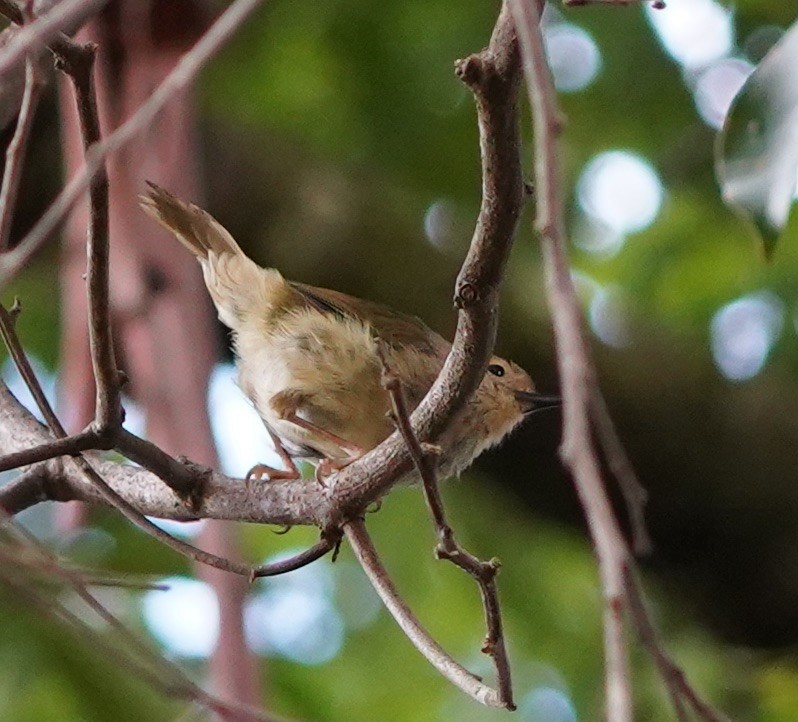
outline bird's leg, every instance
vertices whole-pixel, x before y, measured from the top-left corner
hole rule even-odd
[[[339,436],[300,417],[294,411],[286,414],[285,419],[306,430],[335,444],[348,454],[342,459],[322,458],[315,471],[316,482],[325,487],[326,478],[339,471],[363,455],[367,451],[361,447],[346,440]]]
[[[270,400],[270,404],[282,419],[291,423],[315,436],[338,446],[347,456],[342,459],[322,458],[316,469],[316,480],[323,486],[325,478],[340,470],[364,454],[367,450],[360,446],[348,441],[340,436],[298,415],[297,410],[300,404],[305,400],[300,392],[286,391],[274,395]]]
[[[283,418],[299,427],[335,444],[349,455],[346,463],[350,463],[364,454],[366,450],[319,426],[298,416],[294,410],[286,414]]]
[[[265,480],[269,481],[282,480],[294,480],[300,478],[301,474],[293,460],[284,447],[280,438],[267,426],[267,430],[274,445],[275,449],[286,469],[276,469],[267,465],[261,464],[256,464],[247,474],[247,481],[258,480]]]

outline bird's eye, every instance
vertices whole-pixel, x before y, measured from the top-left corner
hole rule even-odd
[[[498,364],[492,364],[487,367],[488,372],[498,377],[502,377],[505,373],[505,369],[502,365]]]

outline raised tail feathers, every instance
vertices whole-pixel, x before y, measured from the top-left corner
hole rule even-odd
[[[216,307],[221,321],[231,329],[239,329],[247,320],[267,318],[286,293],[293,293],[279,272],[273,269],[263,269],[246,256],[228,231],[207,212],[193,204],[182,201],[154,183],[148,182],[150,193],[139,198],[142,208],[163,226],[174,233],[178,240],[200,261],[206,286]]]
[[[193,204],[182,201],[161,187],[149,181],[150,193],[139,197],[141,206],[148,214],[173,233],[184,246],[200,259],[207,258],[211,252],[219,256],[226,254],[245,255],[229,232],[206,211]]]

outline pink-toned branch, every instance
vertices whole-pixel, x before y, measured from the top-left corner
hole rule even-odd
[[[663,665],[660,642],[648,617],[644,604],[634,602],[641,599],[635,576],[635,562],[610,503],[601,473],[599,454],[592,433],[594,428],[626,495],[638,535],[641,531],[643,494],[619,441],[599,388],[595,369],[588,349],[581,310],[572,278],[568,257],[558,138],[563,126],[544,46],[540,23],[542,3],[535,0],[509,0],[518,34],[533,117],[537,200],[536,229],[541,239],[549,305],[553,319],[558,365],[563,393],[563,437],[560,452],[564,464],[571,474],[585,515],[597,558],[604,601],[604,622],[606,719],[620,722],[630,722],[634,718],[630,675],[625,635],[625,615],[632,609],[631,618],[655,658],[677,710],[683,710],[682,702],[699,698],[680,671],[676,674]],[[692,707],[704,720],[717,720],[715,713],[704,703]],[[638,544],[643,545],[647,538],[639,535]]]

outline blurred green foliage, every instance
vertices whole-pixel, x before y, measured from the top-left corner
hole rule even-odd
[[[794,483],[798,432],[798,342],[793,326],[798,268],[795,218],[790,222],[773,262],[766,264],[748,229],[721,203],[712,173],[713,132],[701,121],[680,69],[666,54],[639,8],[592,7],[563,11],[565,18],[590,32],[601,53],[601,72],[589,88],[560,98],[568,122],[562,145],[570,228],[585,222],[573,189],[587,161],[605,150],[627,149],[651,161],[665,187],[664,203],[653,225],[630,236],[616,256],[604,257],[573,247],[573,267],[594,283],[619,290],[629,317],[630,345],[617,349],[593,340],[604,389],[641,478],[650,490],[649,518],[657,548],[646,581],[669,648],[705,695],[736,719],[790,722],[798,708],[798,559],[798,492]],[[368,297],[420,315],[444,333],[452,329],[451,288],[479,204],[479,162],[473,103],[452,73],[453,61],[485,45],[498,3],[404,0],[395,2],[274,0],[258,12],[202,77],[203,155],[209,207],[260,262],[277,265],[287,276]],[[557,416],[537,416],[463,481],[445,488],[455,529],[473,552],[503,559],[500,585],[522,719],[540,722],[523,702],[537,686],[558,689],[573,702],[577,720],[600,719],[602,688],[600,600],[595,567],[571,487],[555,462]],[[511,717],[478,708],[436,675],[383,612],[374,623],[349,632],[334,660],[314,668],[282,659],[267,659],[263,672],[271,708],[305,720],[478,720]],[[161,699],[69,634],[33,615],[18,598],[0,596],[0,720],[175,719],[175,705]],[[464,576],[431,558],[432,535],[417,491],[400,489],[368,523],[402,592],[445,646],[474,668],[490,673],[478,651],[483,629],[475,587]],[[505,284],[499,348],[529,368],[544,391],[556,384],[539,253],[526,212]],[[721,307],[747,293],[768,290],[784,305],[784,324],[761,372],[744,382],[729,381],[712,362],[710,324]],[[54,368],[57,350],[56,265],[54,255],[44,256],[12,289],[26,304],[19,330],[30,349]],[[108,514],[100,520],[117,542],[95,560],[113,571],[152,574],[187,573],[187,565]],[[674,719],[650,659],[637,647],[633,657],[641,721]],[[734,16],[738,39],[771,22],[785,27],[795,20],[795,9],[781,0],[738,0]],[[241,531],[251,560],[313,540],[313,530],[294,530],[285,538],[250,526]],[[424,238],[424,216],[435,202],[444,202],[450,227],[444,243],[435,247]],[[345,548],[334,579],[349,584],[352,559]],[[129,610],[127,620],[139,628],[142,620]]]

